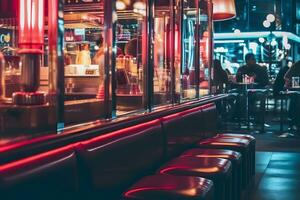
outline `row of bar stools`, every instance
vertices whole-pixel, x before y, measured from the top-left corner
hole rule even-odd
[[[214,200],[230,200],[237,199],[233,196],[239,192],[235,189],[239,184],[236,178],[240,177],[236,173],[237,167],[240,162],[240,154],[236,152],[223,150],[207,149],[202,157],[200,154],[204,149],[193,149],[184,153],[178,158],[172,160],[160,168],[157,173],[160,175],[149,176],[143,179],[130,188],[124,195],[125,199],[129,200],[138,199],[152,200],[157,199],[166,199],[170,200],[185,199],[210,199],[212,198],[209,192],[204,193],[197,193],[202,197],[198,197],[195,189],[185,190],[181,188],[187,177],[193,177],[199,179],[202,183],[206,183],[209,179],[213,180],[214,186]],[[181,178],[183,178],[183,182],[175,185],[165,184],[171,179],[176,179],[179,183]],[[164,176],[167,175],[177,175],[179,178],[174,178],[174,176]],[[232,162],[235,166],[234,167],[235,172],[231,171],[233,170]],[[226,159],[219,158],[221,157],[228,158]],[[232,177],[234,172],[234,178]],[[204,179],[199,177],[204,177]]]
[[[251,171],[251,175],[253,179],[255,175],[255,159],[256,143],[256,139],[251,135],[243,134],[227,133],[225,134],[218,134],[214,137],[217,138],[239,138],[248,140],[250,144],[250,153]]]
[[[250,141],[246,139],[238,138],[217,137],[213,138],[211,138],[200,141],[197,145],[198,148],[222,149],[226,149],[236,151],[242,154],[242,189],[246,189],[250,182],[252,164],[251,160],[252,154],[250,154]]]
[[[232,200],[239,200],[241,197],[241,193],[242,189],[241,185],[242,179],[242,169],[241,154],[235,151],[218,149],[204,149],[194,148],[196,149],[191,149],[181,154],[181,157],[189,157],[208,158],[206,157],[215,158],[221,158],[230,160],[232,164]]]

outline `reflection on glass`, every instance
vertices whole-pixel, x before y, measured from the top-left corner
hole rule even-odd
[[[154,52],[154,62],[153,66],[154,70],[153,82],[154,96],[154,104],[156,105],[167,104],[171,102],[171,55],[171,51],[170,46],[171,38],[170,9],[170,5],[169,1],[162,1],[156,0],[155,3],[154,28],[154,46],[153,44]]]
[[[17,133],[21,134],[28,133],[33,133],[38,131],[55,130],[56,126],[56,115],[52,111],[55,109],[47,102],[50,83],[48,79],[48,34],[45,19],[46,19],[47,7],[45,1],[31,0],[18,0],[14,1],[6,0],[0,0],[0,82],[1,86],[0,91],[0,135],[10,137]]]
[[[98,119],[104,117],[104,94],[104,51],[103,20],[103,6],[102,1],[97,3],[77,2],[65,1],[64,24],[65,31],[64,40],[64,52],[65,86],[65,120],[66,124],[76,123]]]
[[[117,114],[119,115],[131,111],[141,109],[144,107],[144,95],[143,91],[145,86],[144,77],[147,60],[146,49],[147,51],[147,22],[146,11],[147,1],[138,0],[134,1],[116,1],[117,17],[116,41],[117,47],[116,70],[116,94]]]
[[[181,25],[181,9],[180,3],[181,5],[181,0],[177,0],[175,1],[174,12],[174,66],[175,86],[175,102],[179,104],[180,100],[181,89],[183,89],[181,86],[181,61],[182,57],[181,48],[181,33],[180,29]]]
[[[209,26],[208,5],[208,1],[206,0],[200,0],[200,5],[199,3],[200,11],[200,27],[199,25],[200,49],[199,61],[200,69],[200,96],[207,95],[209,92],[209,65],[210,39]]]
[[[183,1],[183,6],[182,31],[182,67],[181,71],[182,77],[182,98],[186,98],[188,99],[196,97],[196,77],[195,68],[196,58],[195,54],[196,50],[196,24],[197,18],[196,5],[196,1]]]

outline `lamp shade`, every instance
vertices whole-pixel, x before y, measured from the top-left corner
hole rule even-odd
[[[213,20],[216,21],[221,21],[231,19],[235,17],[236,15],[235,3],[234,0],[213,0]]]
[[[42,46],[44,42],[44,0],[19,0],[19,47],[23,49],[41,49]]]

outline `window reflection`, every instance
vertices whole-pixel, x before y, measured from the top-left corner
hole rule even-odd
[[[46,23],[48,7],[46,1],[28,0],[0,0],[0,81],[1,85],[0,92],[0,133],[6,136],[13,136],[9,133],[16,133],[21,134],[49,130],[54,130],[56,127],[56,115],[53,111],[53,106],[48,104],[49,88],[50,83],[48,79],[48,33]]]
[[[209,92],[209,66],[210,38],[209,22],[208,9],[208,1],[206,0],[200,0],[200,5],[199,3],[200,11],[200,25],[199,29],[200,45],[200,53],[199,57],[200,73],[200,96],[207,95]]]
[[[196,58],[195,54],[196,50],[196,26],[197,18],[196,5],[196,1],[183,1],[183,6],[182,31],[182,67],[181,71],[182,77],[182,98],[186,98],[188,99],[196,97],[196,77],[195,68]]]
[[[159,105],[171,103],[171,66],[172,68],[171,60],[171,56],[173,56],[171,52],[171,45],[170,43],[172,38],[170,15],[170,1],[162,1],[156,0],[155,3],[154,28],[154,43],[153,47],[154,49],[154,62],[153,66],[154,74],[153,80],[154,98],[154,104]]]
[[[105,93],[104,88],[104,58],[103,13],[103,2],[101,1],[96,3],[65,1],[64,12],[64,26],[65,30],[64,39],[64,61],[65,75],[64,79],[65,85],[65,120],[66,124],[88,121],[105,117],[104,104],[104,97]]]
[[[135,0],[137,1],[127,1],[119,0],[116,1],[117,17],[116,41],[117,47],[116,70],[116,93],[117,115],[123,114],[135,110],[142,109],[144,106],[144,97],[145,81],[147,58],[148,55],[146,54],[147,48],[147,22],[146,11],[147,1]]]

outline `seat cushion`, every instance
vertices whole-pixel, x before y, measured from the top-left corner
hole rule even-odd
[[[241,160],[241,154],[238,152],[230,150],[220,149],[205,149],[196,148],[188,150],[181,154],[181,157],[196,156],[194,157],[203,158],[219,158],[228,159],[232,161],[240,162]]]
[[[158,171],[159,174],[163,174],[184,175],[199,176],[215,178],[226,176],[231,172],[231,163],[229,160],[218,158],[208,158],[186,157],[180,157],[172,160],[160,168]]]
[[[236,138],[220,138],[216,137],[218,138],[210,138],[203,140],[198,143],[198,145],[211,145],[223,147],[223,146],[234,147],[243,147],[247,148],[249,146],[250,142],[250,141],[246,139]]]
[[[178,200],[176,199],[185,200],[197,199],[202,200],[212,200],[213,188],[213,183],[211,180],[197,177],[182,176],[164,175],[154,175],[145,177],[136,183],[129,189],[124,193],[123,198],[129,200],[133,199],[146,200]]]
[[[222,133],[218,134],[214,137],[229,138],[236,138],[247,139],[251,141],[251,142],[254,141],[254,142],[256,141],[255,137],[251,136],[253,135],[243,134],[227,133]]]

